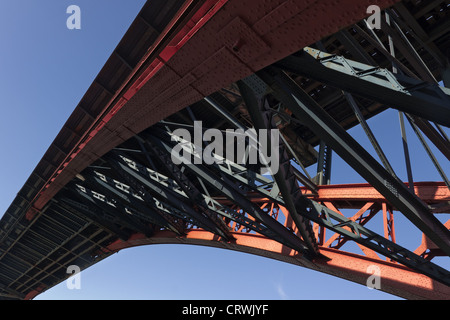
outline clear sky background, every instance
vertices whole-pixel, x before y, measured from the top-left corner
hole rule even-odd
[[[0,2],[0,148],[2,156],[0,160],[0,217],[4,213],[100,70],[146,1],[142,0],[127,1],[123,0],[5,0]],[[106,259],[81,273],[81,290],[68,290],[65,282],[40,295],[35,299],[398,299],[390,295],[340,279],[296,266],[256,256],[218,249],[181,245],[155,245],[124,250]],[[406,181],[397,111],[387,111],[369,122],[399,176]],[[413,155],[413,172],[416,181],[436,181],[441,180],[412,131],[408,128],[408,135]],[[395,213],[395,225],[398,242],[412,251],[420,244],[421,236],[401,214]],[[332,183],[348,183],[365,182],[334,154]],[[81,8],[81,30],[66,29],[67,7],[73,4]],[[367,139],[359,127],[349,132],[374,154]],[[381,214],[367,226],[382,234]],[[450,164],[439,154],[439,160],[446,173],[450,174]],[[448,258],[437,258],[435,262],[449,268]],[[448,214],[439,218],[446,222]]]

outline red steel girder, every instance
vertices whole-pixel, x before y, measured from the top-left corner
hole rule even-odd
[[[147,238],[140,234],[135,234],[127,241],[119,240],[108,247],[113,253],[131,247],[154,244],[186,244],[207,246],[244,252],[278,260],[308,268],[367,286],[367,279],[373,274],[369,272],[375,267],[380,271],[381,279],[381,286],[380,290],[407,299],[450,299],[450,288],[421,274],[397,264],[328,248],[321,248],[320,253],[325,257],[313,263],[297,255],[295,251],[275,241],[259,235],[244,233],[232,233],[236,240],[232,243],[226,243],[217,240],[213,234],[202,230],[191,230],[183,237],[178,237],[174,233],[166,231],[157,232],[153,238]]]
[[[322,201],[328,200],[329,201],[348,201],[350,208],[352,203],[362,201],[385,201],[385,199],[375,188],[368,184],[343,184],[341,185],[328,185],[320,186],[320,188],[317,195],[312,195],[313,199],[319,199]],[[442,182],[418,182],[414,184],[414,190],[416,195],[423,201],[428,204],[443,203],[450,201],[450,192],[446,185]],[[303,190],[307,193],[307,188]]]
[[[379,5],[382,9],[392,5],[399,0],[340,0],[336,1],[322,0],[258,1],[221,0],[217,1],[205,1],[195,14],[187,19],[183,28],[168,42],[163,40],[180,17],[181,12],[149,50],[156,55],[147,55],[137,68],[147,66],[145,70],[141,70],[136,77],[131,77],[114,96],[89,131],[84,133],[79,142],[61,163],[46,184],[32,201],[33,206],[27,215],[30,220],[36,211],[41,209],[56,193],[91,163],[113,148],[157,122],[229,84],[245,77],[299,50],[304,47],[359,21],[368,15],[367,8],[371,5]],[[184,10],[194,1],[187,1]]]
[[[320,185],[316,193],[311,193],[311,191],[304,187],[300,187],[304,195],[309,198],[316,201],[342,202],[342,207],[347,208],[360,209],[360,202],[367,202],[371,201],[376,202],[386,202],[386,200],[372,185],[365,183],[358,183],[356,184]],[[431,205],[447,204],[450,200],[450,191],[447,187],[444,182],[416,182],[414,185],[415,194],[424,202]],[[249,199],[255,202],[260,202],[263,197],[256,193],[249,195]],[[223,199],[226,204],[232,204]]]

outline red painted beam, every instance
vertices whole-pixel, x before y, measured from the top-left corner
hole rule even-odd
[[[65,185],[90,164],[113,148],[157,122],[229,84],[245,77],[319,40],[361,20],[367,16],[367,8],[371,5],[378,5],[383,8],[393,5],[399,0],[287,0],[260,1],[221,0],[206,2],[211,8],[200,10],[200,14],[186,23],[186,27],[173,38],[180,42],[168,45],[152,62],[144,77],[138,78],[131,86],[139,90],[133,94],[129,91],[123,92],[116,99],[117,104],[101,117],[94,128],[84,134],[84,138],[60,166],[46,185],[33,201],[35,209],[39,210]]]
[[[334,200],[343,201],[341,200],[350,201],[374,201],[378,202],[381,201],[386,202],[385,198],[373,187],[368,184],[344,184],[342,185],[338,185],[320,186],[318,192],[317,196],[312,196],[314,199],[315,197],[323,201],[336,201]],[[450,201],[450,191],[443,182],[420,182],[414,184],[415,194],[423,201],[427,203],[433,203],[446,202]]]
[[[307,188],[301,187],[303,194],[313,200],[323,202],[345,202],[346,207],[359,208],[361,202],[373,202],[386,203],[387,201],[374,187],[366,183],[364,184],[361,183],[357,184],[323,185],[318,188],[317,194],[313,194]],[[447,187],[444,182],[419,182],[414,184],[415,194],[423,201],[428,204],[448,204],[450,201],[450,191]],[[260,193],[255,193],[247,195],[252,202],[259,203],[264,203],[268,201],[267,198],[261,197]],[[217,198],[217,200],[226,205],[231,205],[233,202],[225,198]]]

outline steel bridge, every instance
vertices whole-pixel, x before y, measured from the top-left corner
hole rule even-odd
[[[450,185],[443,166],[435,155],[450,161],[450,142],[445,130],[450,126],[450,17],[450,3],[443,0],[420,1],[416,0],[276,0],[266,1],[216,0],[148,0],[0,221],[0,297],[7,299],[31,299],[66,279],[68,266],[77,265],[83,270],[123,249],[135,246],[166,243],[202,245],[240,251],[284,261],[365,285],[370,265],[379,268],[383,284],[380,290],[408,299],[450,299],[450,272],[438,264],[435,258],[450,255],[450,198]],[[264,163],[226,159],[200,142],[190,142],[173,132],[180,128],[191,134],[200,120],[204,129],[258,129],[262,139],[266,129],[279,129],[279,170],[269,175],[260,173]],[[404,139],[405,167],[409,181],[400,180],[366,121],[390,108],[398,111],[399,122],[398,139]],[[409,161],[419,152],[428,153],[432,161],[442,180],[437,182],[416,182]],[[394,217],[403,214],[423,236],[419,248],[406,248],[395,235]],[[337,154],[365,180],[365,184],[333,185],[332,154]],[[377,155],[373,156],[347,132],[356,125],[363,128]],[[423,144],[424,150],[408,150],[405,126],[410,126]],[[380,29],[371,29],[367,9],[371,4],[381,7]],[[183,155],[194,159],[207,150],[211,163],[182,161]],[[369,222],[376,215],[382,218],[377,233]],[[354,242],[361,250],[355,253],[344,245]],[[174,157],[171,150],[180,145],[183,152]]]

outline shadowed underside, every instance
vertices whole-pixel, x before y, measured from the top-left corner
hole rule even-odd
[[[295,264],[365,285],[369,275],[368,268],[375,265],[381,272],[383,291],[409,299],[450,299],[450,273],[432,261],[434,257],[450,255],[449,223],[442,220],[449,211],[450,191],[447,176],[427,144],[427,139],[446,159],[450,159],[450,143],[443,127],[450,127],[450,91],[439,84],[448,72],[449,28],[449,8],[444,1],[350,1],[267,1],[208,0],[204,1],[148,1],[0,222],[0,297],[29,300],[67,278],[66,267],[76,264],[84,269],[122,249],[138,245],[176,243],[212,246],[255,254]],[[189,163],[174,164],[171,157],[173,129],[182,128],[193,133],[195,121],[202,121],[203,128],[230,129],[278,129],[280,133],[280,170],[269,177],[258,174],[262,164],[239,163],[230,160],[212,165]],[[396,175],[366,122],[388,108],[398,109],[401,120],[406,118],[421,140],[442,178],[442,182],[401,182]],[[330,185],[332,151],[338,153],[368,184]],[[423,234],[422,245],[417,248],[405,248],[395,239],[394,212],[404,215]],[[357,125],[362,125],[381,161],[376,160],[348,134],[347,130]],[[381,30],[371,31],[365,23],[367,7],[375,4],[383,8]],[[368,222],[377,214],[382,217],[381,235],[368,228]],[[341,248],[348,242],[355,242],[364,254],[348,252]],[[304,169],[317,164],[317,174],[314,178]],[[193,145],[186,144],[188,151],[195,154]]]

